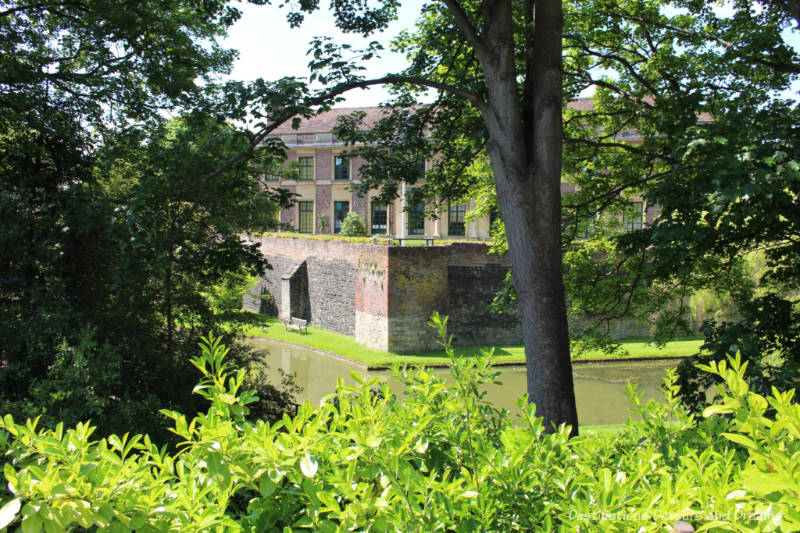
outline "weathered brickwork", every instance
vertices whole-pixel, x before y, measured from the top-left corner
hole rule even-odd
[[[507,265],[489,264],[480,266],[468,266],[452,265],[448,267],[448,312],[452,324],[449,329],[456,343],[463,345],[485,345],[522,344],[521,317],[517,306],[513,306],[500,315],[490,312],[490,305],[496,295],[498,288],[502,287],[508,269]]]
[[[402,247],[297,238],[264,237],[255,239],[273,267],[245,299],[244,307],[249,310],[282,317],[301,316],[326,329],[353,337],[360,343],[371,348],[402,353],[438,348],[438,336],[426,323],[434,310],[449,317],[448,329],[456,345],[498,345],[522,343],[521,322],[518,308],[513,306],[501,315],[490,313],[489,306],[498,289],[502,287],[509,264],[509,258],[487,254],[487,246],[479,243],[457,243],[427,247]],[[618,338],[649,335],[649,325],[624,321],[614,325],[612,335]],[[572,327],[579,330],[581,321],[571,321]]]
[[[375,315],[358,310],[356,312],[356,320],[355,339],[365,346],[376,350],[389,351],[389,324],[387,316]]]
[[[353,192],[351,199],[351,210],[360,216],[363,220],[367,221],[367,212],[366,214],[367,200],[363,196],[359,196],[356,192]]]
[[[383,245],[357,244],[340,241],[293,238],[264,237],[256,239],[273,268],[245,300],[246,309],[274,314],[302,314],[315,325],[354,337],[359,342],[371,348],[401,352],[410,352],[438,347],[436,333],[426,324],[433,311],[450,316],[449,327],[456,343],[461,345],[493,343],[504,344],[520,342],[519,317],[513,310],[507,315],[497,316],[489,313],[488,306],[503,280],[509,264],[505,258],[486,255],[487,245],[466,243],[429,247],[388,247]]]
[[[446,246],[390,248],[390,280],[389,343],[393,351],[408,352],[437,347],[439,339],[426,322],[433,310],[448,316],[448,329],[456,345],[517,344],[522,342],[520,316],[517,308],[512,308],[502,315],[490,313],[489,305],[497,291],[501,288],[509,265],[508,258],[487,254],[487,245],[476,243],[454,243]]]
[[[262,252],[267,258],[272,268],[251,292],[254,296],[245,297],[244,308],[254,311],[258,310],[276,316],[283,307],[285,294],[304,299],[288,306],[292,313],[303,313],[312,324],[338,333],[355,336],[355,265],[356,251],[359,246],[368,246],[335,241],[322,241],[294,238],[257,237],[252,240],[260,243]],[[281,290],[282,278],[288,275],[292,277],[292,290],[285,292]],[[304,260],[305,270],[292,274]],[[265,298],[272,303],[267,307],[262,303]],[[303,280],[295,278],[303,276]]]
[[[437,339],[436,334],[427,324],[428,318],[434,310],[444,315],[448,314],[447,270],[448,246],[437,246],[433,247],[390,247],[389,266],[389,344],[392,350],[400,353],[435,348]]]
[[[330,185],[318,185],[315,190],[316,198],[316,210],[318,218],[320,214],[324,214],[329,212],[331,208],[332,189]],[[318,233],[328,234],[332,233],[332,221],[329,215],[324,231],[319,222],[317,227]]]
[[[332,162],[333,157],[331,150],[317,150],[315,154],[315,175],[317,180],[331,180],[333,175]]]
[[[281,211],[280,216],[280,222],[283,224],[293,224],[295,220],[296,216],[297,207],[295,206],[291,209],[285,209]],[[286,189],[292,193],[296,192],[296,186],[287,186]]]

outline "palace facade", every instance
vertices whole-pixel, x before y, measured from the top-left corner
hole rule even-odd
[[[404,209],[402,195],[388,205],[378,201],[374,192],[362,197],[351,190],[351,185],[360,181],[360,168],[366,163],[361,157],[347,157],[348,147],[332,133],[338,119],[357,111],[365,113],[363,122],[367,128],[383,117],[384,109],[377,107],[333,109],[309,119],[301,119],[298,128],[292,128],[291,120],[275,130],[270,137],[281,139],[287,148],[286,166],[297,171],[296,178],[288,179],[281,173],[266,174],[265,179],[268,186],[280,187],[296,194],[296,204],[281,211],[280,222],[297,233],[316,234],[336,234],[340,232],[342,221],[349,212],[355,212],[364,220],[368,235],[378,236],[411,237],[415,236],[452,240],[490,240],[491,216],[485,216],[467,220],[466,215],[474,206],[474,202],[452,203],[442,207],[435,218],[426,216],[424,205],[409,205]],[[652,219],[653,211],[643,202],[633,202],[632,207],[639,212],[639,216],[626,216],[623,225],[626,230],[639,229]],[[583,98],[570,103],[571,109],[592,109],[592,98]],[[570,184],[562,183],[562,192],[574,190]],[[634,135],[626,135],[626,140],[635,142]]]

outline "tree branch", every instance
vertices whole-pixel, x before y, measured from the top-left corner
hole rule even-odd
[[[601,194],[596,195],[589,199],[578,204],[564,204],[563,207],[569,209],[579,210],[593,204],[598,200],[613,197],[615,197],[623,191],[629,188],[635,187],[670,174],[676,170],[671,168],[670,170],[653,174],[649,174],[643,178],[622,184]]]
[[[257,133],[253,139],[243,151],[230,158],[221,165],[201,178],[193,204],[175,227],[177,231],[185,223],[196,209],[202,199],[205,189],[210,181],[232,168],[237,164],[251,155],[254,150],[264,141],[269,134],[303,109],[321,105],[350,90],[376,85],[395,84],[411,84],[427,86],[461,96],[467,99],[480,110],[485,105],[478,95],[472,92],[449,85],[413,76],[390,75],[385,77],[369,80],[360,80],[338,84],[326,92],[305,100],[301,104],[287,107],[270,123]]]
[[[489,52],[485,43],[482,39],[458,0],[441,0],[445,5],[453,16],[457,25],[467,40],[473,47],[478,55],[486,58]]]
[[[599,142],[588,139],[569,137],[565,136],[563,141],[583,144],[593,146],[606,148],[610,147],[615,148],[619,148],[635,154],[649,157],[658,158],[672,162],[676,162],[674,159],[667,157],[662,153],[656,153],[641,149],[627,143],[615,142]]]

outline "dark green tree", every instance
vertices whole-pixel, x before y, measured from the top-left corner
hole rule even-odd
[[[707,345],[717,359],[738,351],[751,362],[749,376],[762,384],[791,382],[797,371],[794,342],[787,342],[796,332],[796,301],[798,217],[798,104],[790,86],[800,69],[800,55],[785,40],[786,31],[798,31],[789,3],[730,2],[724,11],[711,3],[687,1],[576,2],[568,12],[565,66],[575,89],[596,85],[594,108],[567,111],[565,126],[566,150],[565,171],[579,190],[565,198],[566,213],[576,227],[599,212],[620,213],[634,196],[658,208],[653,223],[643,229],[619,236],[615,241],[627,257],[619,262],[621,271],[634,272],[644,287],[668,287],[673,297],[661,300],[670,306],[662,316],[674,326],[685,316],[685,296],[699,288],[723,288],[732,295],[741,321],[706,325]],[[738,276],[743,261],[755,252],[766,258],[755,288]],[[682,370],[685,398],[696,404],[701,395],[696,389],[698,373],[687,363]],[[639,285],[619,283],[619,294],[631,293]]]
[[[359,83],[390,83],[408,87],[395,103],[393,115],[373,132],[364,134],[351,127],[349,137],[342,126],[338,133],[352,142],[377,142],[372,153],[361,151],[372,161],[363,187],[381,186],[387,196],[395,194],[398,179],[419,177],[419,161],[427,157],[437,162],[428,177],[430,195],[457,197],[469,184],[460,178],[466,166],[485,149],[492,167],[500,211],[505,222],[514,283],[522,316],[529,394],[548,427],[566,422],[577,432],[577,427],[561,263],[560,212],[562,74],[562,2],[545,0],[517,3],[504,0],[481,2],[448,0],[424,5],[416,32],[402,36],[395,45],[408,55],[410,66],[401,74]],[[440,97],[434,106],[414,108],[414,93],[424,85],[439,90]]]
[[[44,414],[46,422],[93,419],[106,431],[124,432],[134,427],[154,429],[164,423],[152,415],[157,408],[181,405],[193,409],[191,389],[197,377],[186,356],[194,351],[197,338],[218,323],[207,293],[212,286],[243,272],[259,273],[265,266],[257,250],[241,241],[238,234],[272,227],[280,195],[266,195],[259,185],[259,171],[244,161],[228,161],[251,146],[252,135],[231,127],[222,116],[239,117],[234,97],[212,83],[214,74],[227,70],[234,53],[220,49],[215,41],[239,14],[223,2],[140,2],[123,6],[89,0],[74,2],[5,2],[0,13],[0,108],[0,213],[8,222],[0,231],[0,335],[0,410],[29,415]],[[275,416],[288,398],[262,386],[267,396],[261,406]],[[166,121],[162,112],[183,110],[180,120]]]

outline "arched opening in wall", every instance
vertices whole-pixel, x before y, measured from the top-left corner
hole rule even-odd
[[[301,318],[310,321],[312,320],[311,313],[307,267],[306,262],[304,261],[294,265],[283,275],[281,280],[282,284],[281,291],[282,295],[281,302],[281,319],[288,320],[292,317]]]

